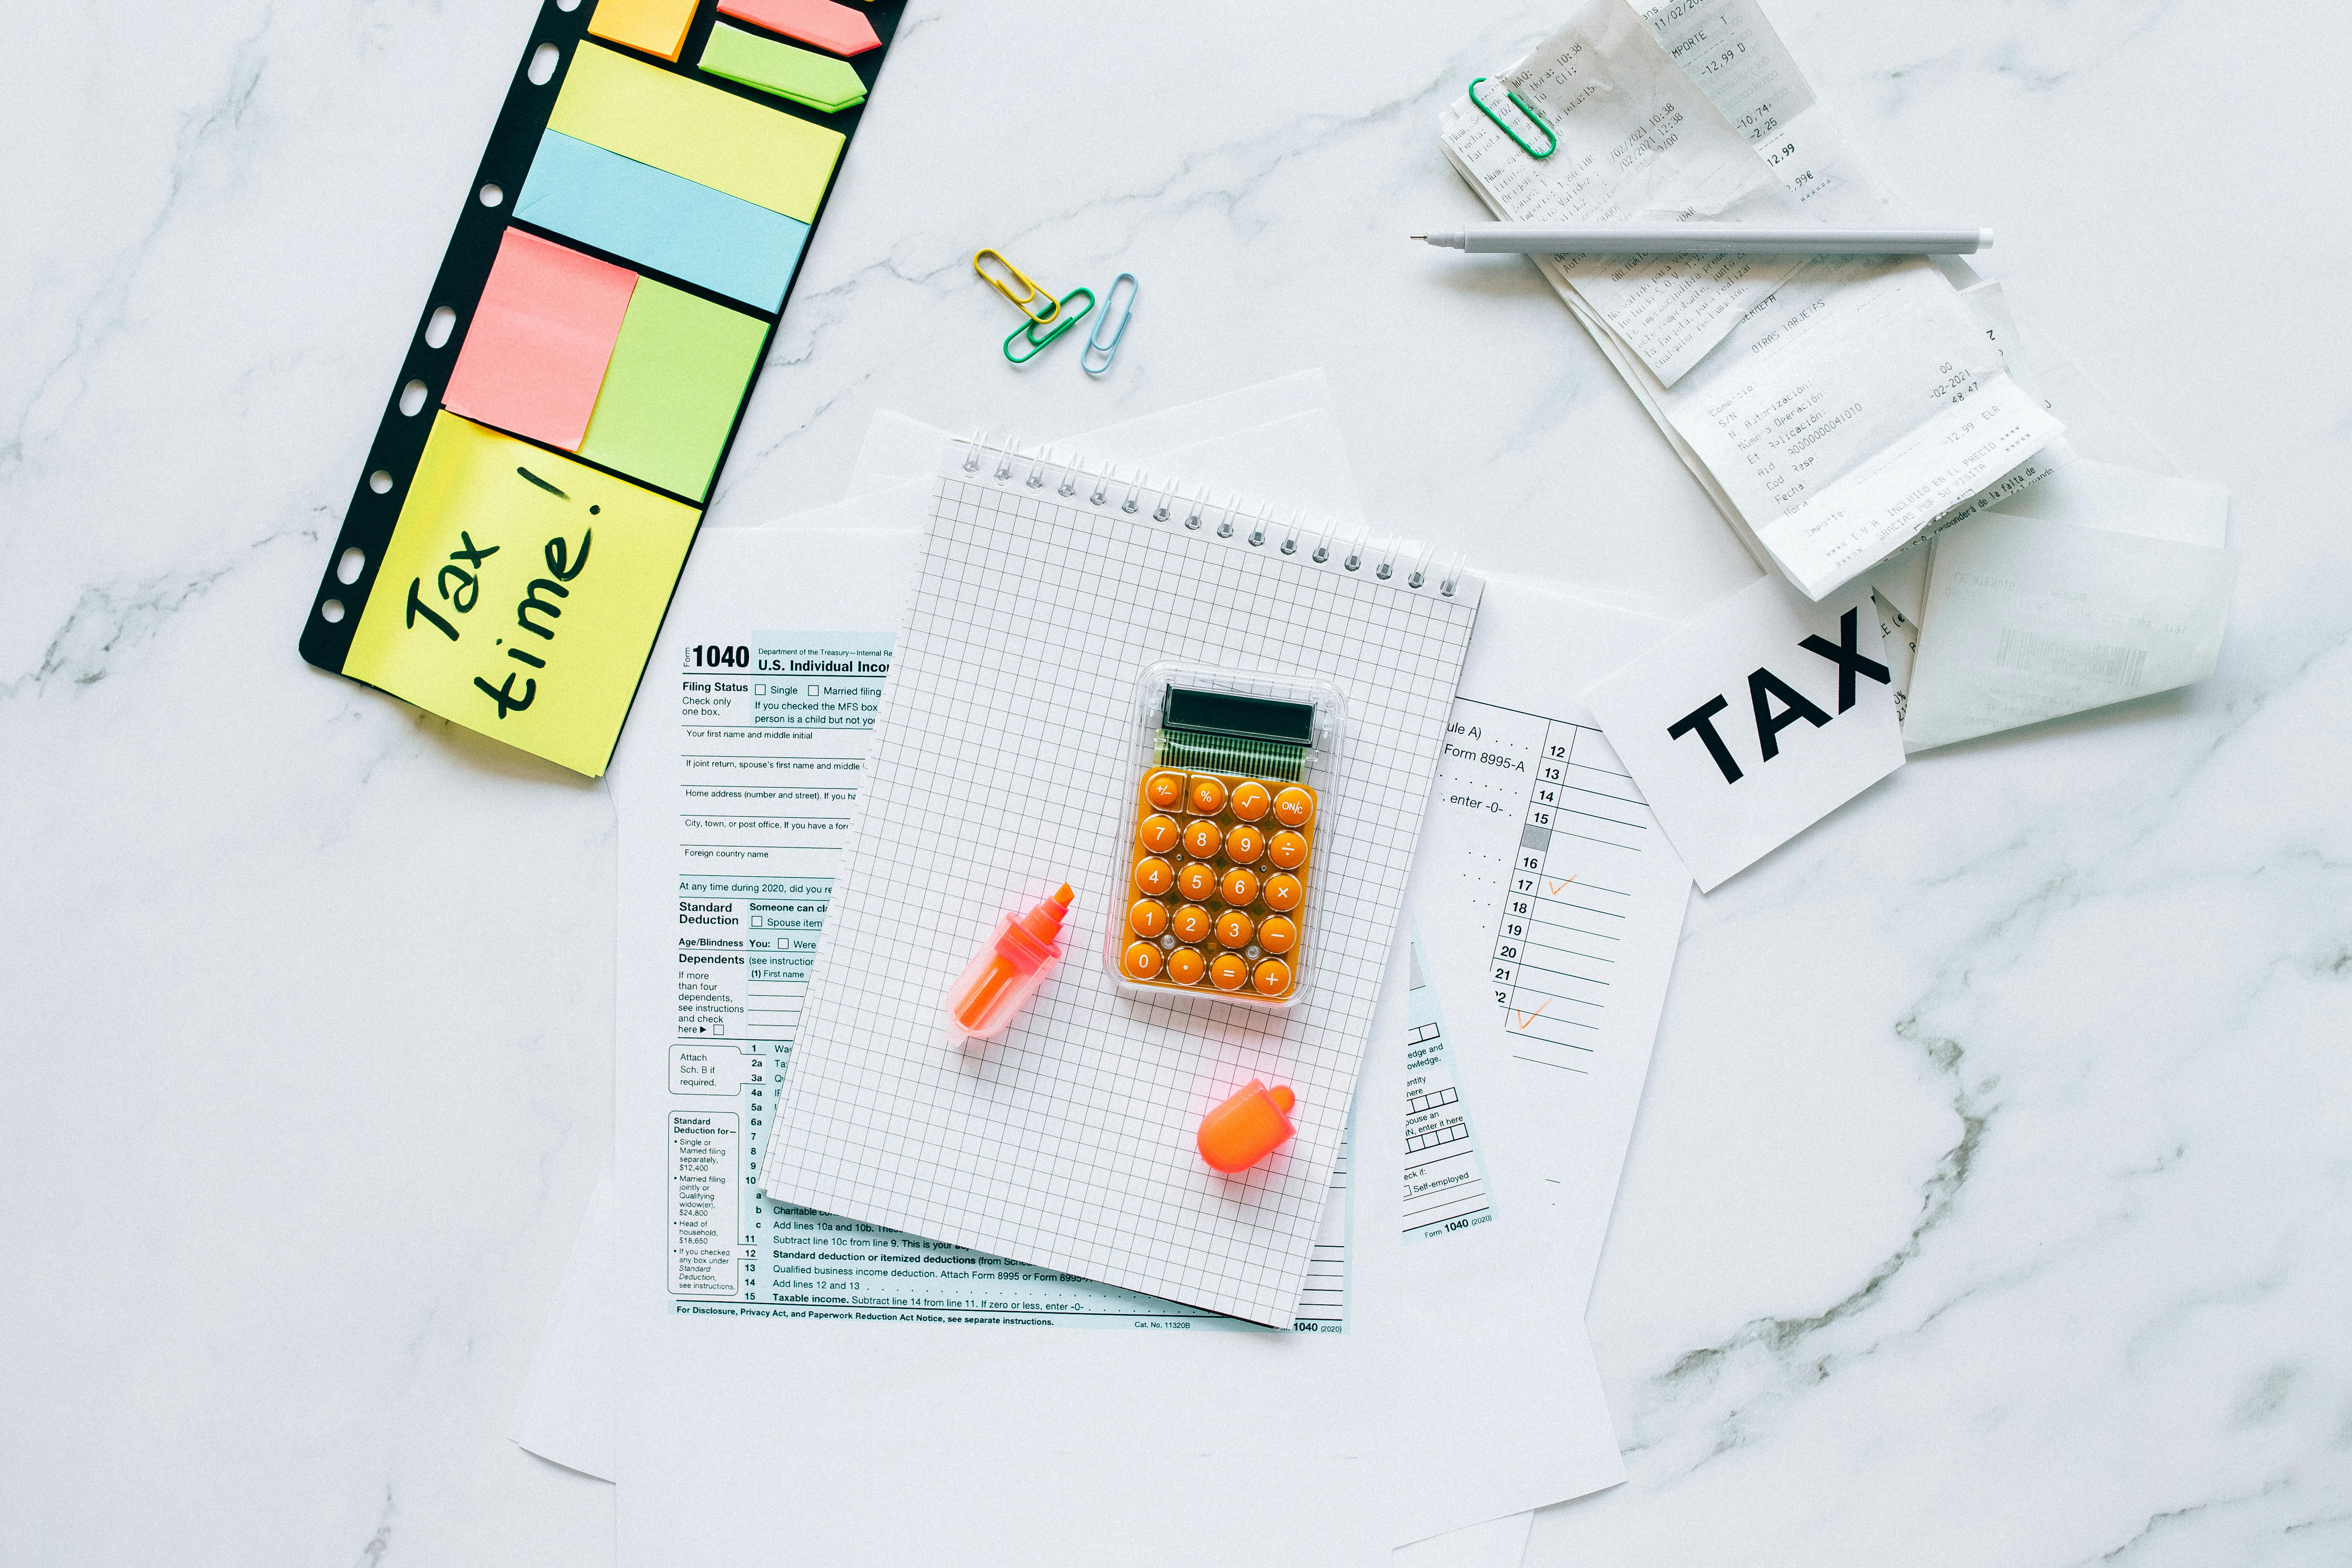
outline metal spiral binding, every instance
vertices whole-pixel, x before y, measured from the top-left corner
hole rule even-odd
[[[1184,530],[1199,533],[1215,513],[1213,531],[1220,539],[1241,539],[1253,549],[1276,543],[1281,554],[1295,558],[1303,552],[1317,565],[1337,563],[1342,571],[1360,575],[1370,563],[1371,579],[1417,592],[1431,587],[1446,599],[1458,595],[1465,566],[1459,553],[1440,554],[1434,546],[1413,542],[1375,542],[1368,527],[1339,531],[1326,530],[1296,508],[1286,511],[1276,524],[1275,508],[1267,502],[1245,503],[1238,495],[1222,503],[1205,485],[1189,493],[1180,487],[1154,485],[1139,468],[1121,477],[1120,465],[1107,463],[1096,468],[1076,454],[1058,455],[1050,445],[1030,448],[1011,437],[992,442],[986,430],[974,435],[960,464],[962,473],[977,475],[990,453],[997,458],[991,472],[999,484],[1008,481],[1025,466],[1024,488],[1044,489],[1049,474],[1056,475],[1055,494],[1067,500],[1085,489],[1087,504],[1102,509],[1117,500],[1118,512],[1131,516],[1140,513],[1147,495],[1153,502],[1149,515],[1163,524],[1181,515]]]

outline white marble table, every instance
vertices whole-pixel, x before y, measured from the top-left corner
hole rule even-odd
[[[1782,29],[1874,164],[1921,207],[1999,229],[1986,269],[2200,476],[2230,486],[2245,569],[2221,673],[2197,690],[1927,757],[1694,910],[1591,1321],[1633,1479],[1538,1521],[1533,1563],[2329,1564],[2352,1559],[2352,571],[2341,79],[2352,24],[2333,5],[1783,3]],[[532,10],[529,5],[81,3],[20,9],[0,69],[11,220],[0,228],[0,1562],[593,1564],[611,1554],[609,1491],[514,1450],[502,1435],[608,1137],[614,817],[604,792],[299,663],[297,627]],[[1455,541],[1478,561],[1696,607],[1753,571],[1568,314],[1523,263],[1471,264],[1405,244],[1406,230],[1474,211],[1431,132],[1441,100],[1547,30],[1543,5],[919,5],[843,177],[710,519],[735,527],[835,498],[873,408],[953,426],[1076,430],[1302,367],[1328,366],[1370,510],[1392,530]],[[992,242],[1054,279],[1140,274],[1144,305],[1112,377],[1000,363],[1006,312],[965,265]]]

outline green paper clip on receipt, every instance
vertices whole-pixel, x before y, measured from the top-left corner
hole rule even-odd
[[[467,728],[593,777],[604,769],[841,158],[901,16],[904,0],[854,10],[825,0],[599,0],[591,7],[546,0],[526,45],[300,637],[302,657]]]

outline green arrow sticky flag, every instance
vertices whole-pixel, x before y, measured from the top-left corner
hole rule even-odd
[[[836,112],[862,102],[867,90],[855,70],[847,62],[766,38],[719,23],[714,26],[698,62],[701,70],[756,88],[824,112]]]

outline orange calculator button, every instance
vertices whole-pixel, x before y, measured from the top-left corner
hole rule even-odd
[[[1145,785],[1146,797],[1153,807],[1162,811],[1174,810],[1181,806],[1185,797],[1186,779],[1182,773],[1172,772],[1161,772],[1150,775]]]
[[[1275,795],[1273,803],[1274,815],[1280,823],[1288,827],[1303,826],[1311,817],[1314,808],[1314,798],[1310,792],[1301,786],[1292,785],[1283,789]]]
[[[1166,964],[1169,978],[1183,985],[1195,984],[1202,978],[1206,966],[1202,954],[1195,948],[1180,947],[1168,954]]]
[[[1266,958],[1258,963],[1253,975],[1253,984],[1260,994],[1270,996],[1279,994],[1288,987],[1290,981],[1289,966],[1279,959]]]
[[[1213,919],[1208,910],[1200,905],[1188,903],[1180,907],[1174,913],[1171,929],[1178,941],[1184,942],[1198,942],[1209,936]]]
[[[1158,937],[1168,926],[1168,911],[1165,905],[1154,900],[1138,900],[1131,907],[1129,921],[1130,930],[1138,936],[1147,938]]]
[[[1297,926],[1289,918],[1279,915],[1270,915],[1262,921],[1257,930],[1257,944],[1266,952],[1278,954],[1289,952],[1297,942]]]
[[[1217,884],[1215,867],[1206,861],[1188,861],[1178,875],[1176,885],[1185,899],[1197,902],[1203,900],[1212,895]]]
[[[1155,897],[1166,893],[1173,883],[1174,873],[1168,862],[1156,857],[1150,857],[1137,862],[1133,877],[1134,885],[1137,891],[1147,896]]]
[[[1271,910],[1286,911],[1297,908],[1304,891],[1298,878],[1278,872],[1266,878],[1262,891],[1265,902]]]
[[[1160,949],[1151,942],[1139,941],[1129,944],[1124,954],[1123,963],[1127,974],[1139,979],[1148,979],[1157,974],[1161,967],[1162,957]]]
[[[1237,909],[1228,909],[1218,918],[1215,928],[1217,939],[1222,946],[1231,949],[1239,949],[1248,945],[1254,931],[1253,922],[1246,913]]]
[[[1242,866],[1233,866],[1227,869],[1221,883],[1220,893],[1223,901],[1229,905],[1245,907],[1255,902],[1259,891],[1258,878],[1252,872]]]
[[[1146,817],[1139,826],[1137,840],[1147,852],[1153,855],[1164,855],[1174,849],[1181,835],[1175,818],[1166,815],[1156,814]]]
[[[1214,816],[1224,808],[1227,796],[1226,787],[1221,780],[1212,775],[1193,775],[1190,784],[1188,805],[1193,814],[1202,816]]]
[[[1196,817],[1184,828],[1183,840],[1186,852],[1194,858],[1205,860],[1216,856],[1223,844],[1223,837],[1218,824],[1213,817]]]
[[[1266,854],[1271,864],[1285,870],[1294,870],[1304,864],[1307,857],[1307,844],[1304,836],[1286,829],[1276,832],[1269,840]]]
[[[1211,967],[1211,980],[1218,989],[1230,992],[1240,989],[1247,981],[1249,971],[1247,961],[1239,953],[1228,952],[1220,955]]]
[[[1244,823],[1235,825],[1225,837],[1224,847],[1227,857],[1237,865],[1245,865],[1256,860],[1264,849],[1265,837],[1262,830]]]
[[[1231,793],[1230,808],[1236,818],[1243,822],[1253,823],[1263,817],[1272,804],[1273,797],[1265,785],[1252,779],[1236,784]]]

